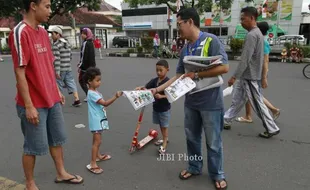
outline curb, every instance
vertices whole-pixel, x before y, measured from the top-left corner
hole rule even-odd
[[[0,189],[3,190],[23,190],[27,187],[24,185],[20,184],[16,182],[3,177],[0,177]]]
[[[106,53],[106,56],[109,57],[124,57],[139,58],[152,58],[152,55],[151,54],[137,53]]]
[[[106,53],[106,56],[109,57],[123,57],[140,58],[152,58],[152,56],[151,54],[137,53]],[[269,59],[270,62],[281,62],[281,58],[279,58],[276,56],[270,56]],[[229,57],[229,60],[241,61],[241,57],[239,56],[235,56],[233,57]],[[304,58],[303,61],[303,63],[310,63],[310,58]]]

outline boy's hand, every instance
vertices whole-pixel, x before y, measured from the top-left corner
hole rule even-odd
[[[147,89],[143,86],[139,86],[141,87],[136,87],[135,90],[145,90]]]
[[[161,99],[165,97],[165,96],[158,93],[153,96],[157,99]]]
[[[120,98],[118,97],[122,96],[123,92],[122,91],[118,91],[115,96],[117,97],[115,98]]]
[[[32,107],[26,107],[25,112],[26,110],[26,117],[28,122],[34,125],[38,125],[39,121],[39,114],[37,110],[34,106],[30,106]]]
[[[158,92],[157,88],[151,88],[153,89],[149,89],[153,95],[157,94]]]

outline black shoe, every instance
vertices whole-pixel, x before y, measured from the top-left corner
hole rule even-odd
[[[230,130],[231,129],[231,125],[225,122],[224,123],[224,127],[222,127],[226,130]]]
[[[76,100],[78,101],[74,101],[74,104],[73,102],[72,106],[77,107],[81,106],[83,104],[79,101],[81,100]]]
[[[270,133],[266,131],[262,133],[259,134],[259,137],[266,138],[266,139],[271,138],[271,137],[279,134],[280,132],[280,130],[277,131],[272,133]]]

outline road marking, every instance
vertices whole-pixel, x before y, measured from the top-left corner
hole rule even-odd
[[[20,184],[16,182],[0,176],[0,190],[23,190],[25,189],[25,185]]]

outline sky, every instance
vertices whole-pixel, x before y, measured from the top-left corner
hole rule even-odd
[[[121,10],[121,5],[120,5],[123,0],[105,0],[106,2]],[[303,0],[302,12],[310,12],[308,8],[309,3],[310,5],[310,0]]]
[[[105,0],[106,2],[119,9],[120,11],[121,9],[121,5],[120,5],[122,1],[123,0]]]

